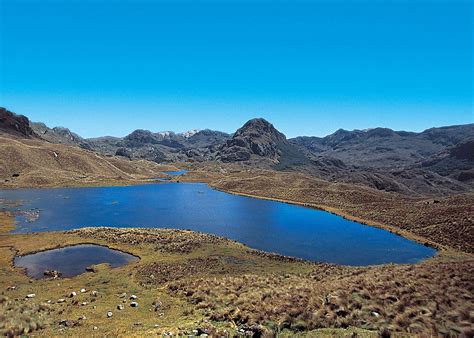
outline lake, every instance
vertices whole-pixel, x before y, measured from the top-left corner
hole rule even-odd
[[[105,263],[109,264],[113,268],[118,267],[126,264],[130,262],[137,261],[138,257],[120,251],[107,248],[103,246],[88,244],[77,245],[54,249],[39,252],[23,256],[16,256],[13,263],[17,267],[25,268],[28,276],[38,279],[43,278],[45,270],[55,270],[61,272],[62,277],[72,277],[86,272],[86,268],[90,266]]]
[[[215,190],[202,183],[162,183],[136,186],[5,190],[0,190],[0,207],[15,211],[17,222],[16,233],[68,230],[83,227],[97,226],[189,229],[226,237],[243,243],[253,248],[315,261],[352,265],[367,265],[389,263],[414,263],[434,255],[436,250],[380,229],[354,222],[324,211],[272,201],[233,195]],[[18,207],[10,202],[19,200],[23,203]]]

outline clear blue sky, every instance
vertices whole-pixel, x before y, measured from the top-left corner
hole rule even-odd
[[[137,128],[182,131],[195,128],[208,128],[232,132],[252,117],[265,117],[289,137],[300,135],[325,135],[339,128],[360,129],[379,126],[418,131],[434,126],[473,123],[473,2],[469,0],[410,0],[388,1],[377,0],[293,1],[199,1],[82,0],[40,1],[0,0],[1,21],[0,26],[0,105],[51,126],[64,125],[86,137],[105,135],[122,136]]]

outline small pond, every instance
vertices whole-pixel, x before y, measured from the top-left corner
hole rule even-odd
[[[169,175],[176,176],[180,176],[188,172],[188,170],[180,170],[176,171],[165,171],[164,173]]]
[[[21,233],[68,230],[83,227],[103,226],[189,229],[230,238],[257,249],[315,261],[352,265],[365,265],[389,263],[414,263],[434,255],[436,250],[383,230],[351,221],[327,212],[278,202],[234,195],[215,190],[202,183],[164,183],[131,186],[45,189],[30,189],[0,190],[0,208],[10,209],[16,214],[17,226],[14,232]],[[22,205],[2,204],[2,200],[21,201]]]
[[[83,244],[48,250],[22,256],[15,257],[14,264],[17,267],[25,268],[28,276],[37,279],[45,278],[44,273],[47,270],[51,271],[54,270],[59,271],[63,277],[71,277],[76,276],[85,272],[87,267],[94,265],[105,263],[109,264],[112,268],[119,267],[131,262],[139,260],[137,257],[124,252],[108,248],[103,246],[90,244]]]

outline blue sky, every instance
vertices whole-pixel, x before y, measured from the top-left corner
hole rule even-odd
[[[418,131],[434,126],[473,123],[473,5],[471,1],[412,0],[258,1],[165,1],[123,0],[43,1],[0,0],[0,105],[52,126],[64,125],[86,137],[105,135],[123,136],[136,128],[183,131],[195,128],[208,128],[232,132],[252,117],[265,117],[288,136],[307,135],[323,136],[339,129],[361,129],[378,126]]]

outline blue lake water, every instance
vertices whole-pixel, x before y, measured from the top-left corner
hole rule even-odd
[[[86,244],[84,245],[77,245],[49,250],[22,256],[15,257],[14,262],[15,266],[25,268],[28,276],[38,279],[44,278],[44,270],[55,270],[61,272],[62,277],[72,277],[85,272],[87,267],[98,264],[107,263],[113,268],[138,260],[135,256],[116,250],[110,249],[106,247],[97,245]]]
[[[188,170],[187,170],[183,169],[185,170],[171,171],[165,171],[164,173],[169,175],[176,176],[180,176],[188,172]]]
[[[387,231],[363,225],[323,211],[278,202],[238,196],[214,190],[202,183],[164,183],[133,186],[47,189],[0,190],[0,207],[18,211],[39,209],[39,218],[31,220],[18,212],[16,233],[66,230],[91,226],[166,228],[189,229],[223,236],[243,243],[253,248],[315,261],[352,265],[366,265],[388,263],[414,263],[434,255],[436,250],[393,234]],[[22,201],[21,207],[12,207],[1,199]]]

